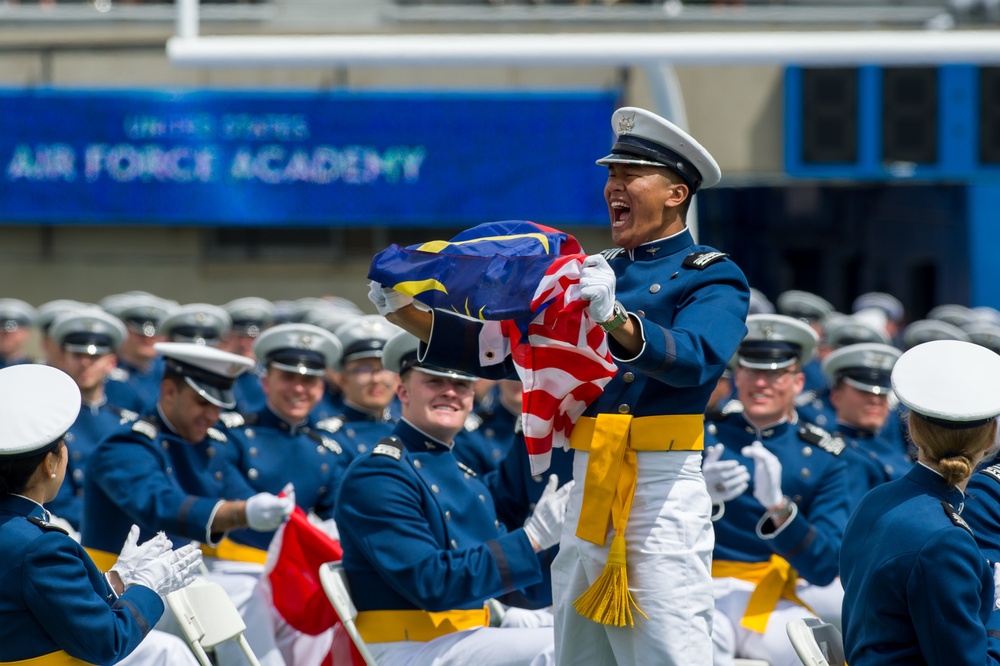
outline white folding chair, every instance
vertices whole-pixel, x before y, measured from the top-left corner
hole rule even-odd
[[[357,629],[355,622],[358,612],[351,598],[347,578],[341,562],[337,561],[320,565],[319,575],[321,583],[334,609],[338,615],[342,624],[367,666],[376,666],[375,660]]]
[[[834,625],[824,622],[816,618],[805,618],[789,621],[786,625],[786,632],[801,662],[806,666],[845,666],[845,654],[842,635]]]
[[[237,641],[251,666],[260,666],[259,662],[243,635],[246,626],[237,609],[225,591],[219,584],[199,578],[183,589],[172,592],[166,596],[166,603],[175,616],[189,645],[202,666],[213,666],[206,652],[226,640]]]

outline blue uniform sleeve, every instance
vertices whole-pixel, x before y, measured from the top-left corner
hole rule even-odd
[[[758,532],[776,553],[790,562],[802,578],[816,585],[828,585],[839,575],[839,562],[841,545],[849,514],[849,494],[846,463],[837,457],[822,475],[816,493],[808,504],[798,507],[797,515],[776,530],[769,518],[764,518],[758,527]]]
[[[163,604],[156,592],[141,586],[133,586],[114,602],[109,601],[110,588],[79,546],[64,534],[48,533],[37,539],[25,556],[22,572],[23,578],[22,591],[27,606],[60,647],[73,657],[94,664],[114,664],[130,654],[139,644],[162,614]]]
[[[623,356],[624,350],[609,336],[610,347],[614,357],[641,371],[652,379],[677,387],[700,386],[716,378],[721,374],[746,332],[745,321],[749,306],[749,287],[741,270],[731,261],[721,261],[702,270],[684,269],[694,273],[684,295],[677,303],[672,322],[667,328],[658,324],[656,313],[647,311],[645,317],[632,318],[641,323],[644,345],[638,356],[631,358]],[[629,294],[621,294],[620,301],[632,313],[650,306],[640,302],[630,302]]]
[[[971,537],[953,528],[936,532],[924,546],[906,582],[908,604],[923,660],[929,666],[996,665],[1000,647],[1000,633],[988,633],[987,624],[996,625],[997,619],[980,617],[983,608],[993,609],[993,593],[992,574]]]
[[[466,548],[444,549],[429,528],[416,478],[408,476],[398,462],[390,457],[369,455],[355,461],[345,479],[339,496],[338,525],[359,547],[364,557],[386,583],[418,608],[435,612],[465,607],[541,581],[539,563],[528,538],[522,530],[500,535],[495,539]]]
[[[1000,495],[1000,481],[981,472],[973,475],[966,489],[969,497],[962,514],[972,529],[978,544],[983,553],[991,563],[1000,562]]]
[[[168,533],[194,540],[209,541],[208,528],[214,509],[220,498],[198,497],[187,493],[168,474],[163,460],[151,446],[139,441],[130,441],[126,436],[118,435],[105,440],[88,462],[87,473],[115,505],[147,533],[161,530]]]

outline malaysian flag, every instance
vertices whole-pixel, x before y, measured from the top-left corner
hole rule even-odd
[[[431,308],[448,310],[485,321],[479,337],[485,347],[498,344],[508,353],[523,384],[522,427],[533,474],[544,472],[549,466],[552,446],[568,447],[569,436],[578,417],[596,399],[616,372],[605,334],[588,315],[587,302],[581,298],[579,280],[585,254],[573,236],[529,221],[509,221],[481,224],[448,241],[436,241],[404,248],[393,246],[374,257],[369,278],[410,295]],[[504,355],[498,355],[493,362],[501,363]]]

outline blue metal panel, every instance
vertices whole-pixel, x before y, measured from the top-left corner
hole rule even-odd
[[[1000,309],[1000,226],[1000,182],[972,184],[968,187],[969,253],[969,266],[971,290],[971,306],[988,306]]]

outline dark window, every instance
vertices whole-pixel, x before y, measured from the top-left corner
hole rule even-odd
[[[937,70],[933,68],[884,68],[883,73],[882,96],[882,158],[884,162],[911,162],[921,164],[937,163],[937,129],[938,121]]]
[[[803,163],[855,163],[858,157],[858,70],[854,68],[803,69],[803,135],[802,139]]]

